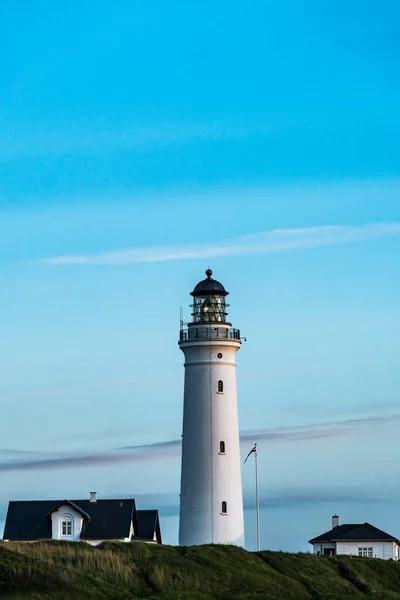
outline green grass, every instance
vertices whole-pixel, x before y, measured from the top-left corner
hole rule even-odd
[[[355,557],[335,557],[331,559],[305,554],[294,554],[266,551],[255,554],[233,546],[210,545],[195,547],[178,547],[151,545],[140,543],[105,543],[95,548],[83,543],[53,542],[35,542],[31,543],[0,543],[0,599],[5,600],[89,600],[93,599],[134,600],[140,599],[157,600],[362,600],[400,600],[400,563]]]

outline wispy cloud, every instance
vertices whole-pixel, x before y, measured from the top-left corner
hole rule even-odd
[[[52,397],[57,394],[62,394],[66,392],[73,393],[99,389],[102,390],[106,388],[116,388],[134,385],[143,382],[147,382],[147,378],[143,377],[125,377],[127,378],[109,379],[100,379],[93,381],[89,381],[73,384],[68,383],[57,385],[41,385],[25,386],[21,384],[13,382],[13,386],[0,385],[0,393],[6,395],[9,389],[20,394],[26,394],[31,397],[37,395],[41,397],[48,396]]]
[[[23,156],[33,157],[69,155],[95,155],[115,151],[151,149],[155,147],[163,147],[174,144],[193,142],[197,143],[227,139],[240,139],[254,134],[265,135],[299,126],[288,119],[254,123],[237,120],[230,122],[219,121],[203,122],[180,122],[142,123],[129,126],[121,126],[101,120],[91,122],[89,127],[80,127],[70,123],[65,126],[56,123],[52,129],[37,126],[7,128],[2,128],[0,140],[0,160],[7,161],[19,158]]]
[[[261,509],[270,509],[291,510],[301,508],[311,508],[344,504],[359,504],[362,495],[364,505],[369,504],[398,504],[399,498],[397,493],[393,489],[389,494],[386,489],[362,486],[336,486],[312,487],[295,487],[260,490],[259,504]],[[157,507],[162,517],[175,517],[179,515],[179,493],[177,489],[177,493],[160,492],[152,494],[134,494],[138,509],[152,509]],[[255,511],[255,504],[253,494],[244,493],[244,511]],[[9,497],[0,499],[0,517],[6,515]],[[18,499],[31,500],[37,498],[36,494],[26,492],[18,497]],[[117,498],[127,497],[131,496],[131,491],[109,496]]]
[[[113,126],[95,126],[89,129],[80,129],[73,126],[51,130],[32,128],[27,128],[23,130],[14,130],[13,134],[3,132],[2,139],[4,143],[0,152],[0,160],[8,160],[17,158],[21,156],[41,156],[69,154],[97,154],[111,149],[116,150],[121,150],[133,148],[147,148],[159,144],[168,144],[189,139],[203,138],[214,135],[219,135],[217,128],[201,124],[163,124],[155,125],[121,128]]]
[[[382,489],[372,486],[341,486],[340,484],[333,486],[324,486],[324,489],[307,486],[305,487],[280,488],[275,490],[261,491],[260,496],[260,508],[272,508],[291,509],[300,507],[329,506],[340,503],[353,504],[351,503],[360,504],[360,494],[363,499],[363,504],[386,503],[398,503],[398,494],[393,493],[388,493],[386,489]],[[255,510],[254,499],[252,496],[245,496],[244,501],[244,508],[250,510]]]
[[[350,504],[359,504],[361,494],[364,504],[387,503],[398,503],[398,494],[393,492],[389,494],[384,490],[375,487],[335,485],[331,486],[317,487],[309,486],[305,487],[297,486],[264,490],[260,489],[259,504],[261,509],[273,509],[290,510],[311,507],[339,505],[343,503]],[[156,506],[163,517],[179,516],[179,494],[161,492],[153,494],[137,494],[135,498],[138,508],[152,508]],[[244,511],[250,511],[255,510],[254,494],[252,492],[244,494]],[[122,493],[115,497],[119,498],[130,495]]]
[[[130,463],[137,463],[150,462],[177,457],[180,452],[180,440],[172,440],[172,441],[143,445],[132,446],[131,448],[112,450],[100,453],[72,454],[60,453],[57,455],[43,455],[39,457],[34,456],[29,459],[21,460],[14,459],[10,460],[2,460],[0,463],[0,471],[47,470],[65,468],[81,468],[101,466]]]
[[[338,437],[350,434],[357,430],[373,425],[377,426],[381,425],[400,424],[400,414],[392,414],[383,416],[371,416],[349,419],[288,427],[255,430],[242,433],[240,437],[241,441],[245,441],[254,442],[259,441],[278,442],[285,441],[289,442],[296,441],[309,441],[334,437]]]
[[[384,236],[400,234],[400,223],[373,223],[355,226],[324,226],[309,228],[287,229],[280,229],[246,235],[221,242],[212,243],[205,245],[161,246],[136,248],[88,255],[63,255],[42,259],[42,263],[57,265],[121,265],[134,263],[157,262],[203,258],[211,258],[227,256],[262,254],[337,244],[356,243]]]
[[[64,468],[82,468],[130,463],[152,462],[179,458],[181,450],[181,439],[174,439],[161,442],[123,447],[114,449],[107,452],[79,454],[69,454],[63,453],[48,455],[34,453],[22,457],[15,453],[11,454],[9,450],[0,453],[0,471],[50,470]],[[349,435],[364,428],[393,425],[398,427],[400,420],[400,413],[384,416],[374,416],[289,427],[281,427],[247,431],[241,432],[240,439],[242,443],[254,442],[283,443],[306,441],[313,441]]]
[[[363,505],[384,504],[398,504],[399,496],[392,489],[390,494],[384,489],[362,486],[348,486],[334,485],[336,486],[312,487],[302,487],[280,488],[272,490],[261,490],[259,500],[260,509],[270,509],[291,510],[301,508],[313,508],[323,506],[332,507],[332,505],[351,504],[360,505],[360,495],[363,499]],[[161,493],[152,495],[148,499],[145,495],[135,497],[140,508],[157,506],[162,517],[179,516],[179,499],[174,495]],[[244,498],[244,511],[255,511],[254,495],[245,493]]]

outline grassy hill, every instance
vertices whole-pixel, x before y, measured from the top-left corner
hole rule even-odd
[[[96,549],[83,543],[53,542],[31,543],[0,543],[0,599],[39,600],[51,599],[58,600],[109,599],[122,600],[134,599],[175,600],[312,600],[367,599],[400,600],[400,563],[375,559],[340,557],[331,559],[305,554],[293,554],[267,551],[253,553],[231,546],[172,547],[142,544],[105,543]]]

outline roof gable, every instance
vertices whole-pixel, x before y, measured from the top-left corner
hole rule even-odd
[[[78,512],[84,517],[85,517],[90,520],[90,515],[74,502],[66,499],[58,503],[46,516],[46,518],[50,516],[62,506],[67,505],[71,507]]]

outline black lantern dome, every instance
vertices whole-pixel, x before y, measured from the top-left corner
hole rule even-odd
[[[206,272],[207,278],[199,282],[191,293],[193,297],[199,296],[210,295],[217,295],[224,296],[229,295],[222,284],[216,280],[212,279],[212,275],[213,273],[211,269],[207,269]]]
[[[191,293],[195,302],[191,305],[193,310],[192,314],[194,323],[202,323],[225,322],[227,314],[226,310],[227,306],[225,298],[228,294],[223,285],[212,278],[212,270],[208,268],[206,272],[207,278],[197,284]]]

